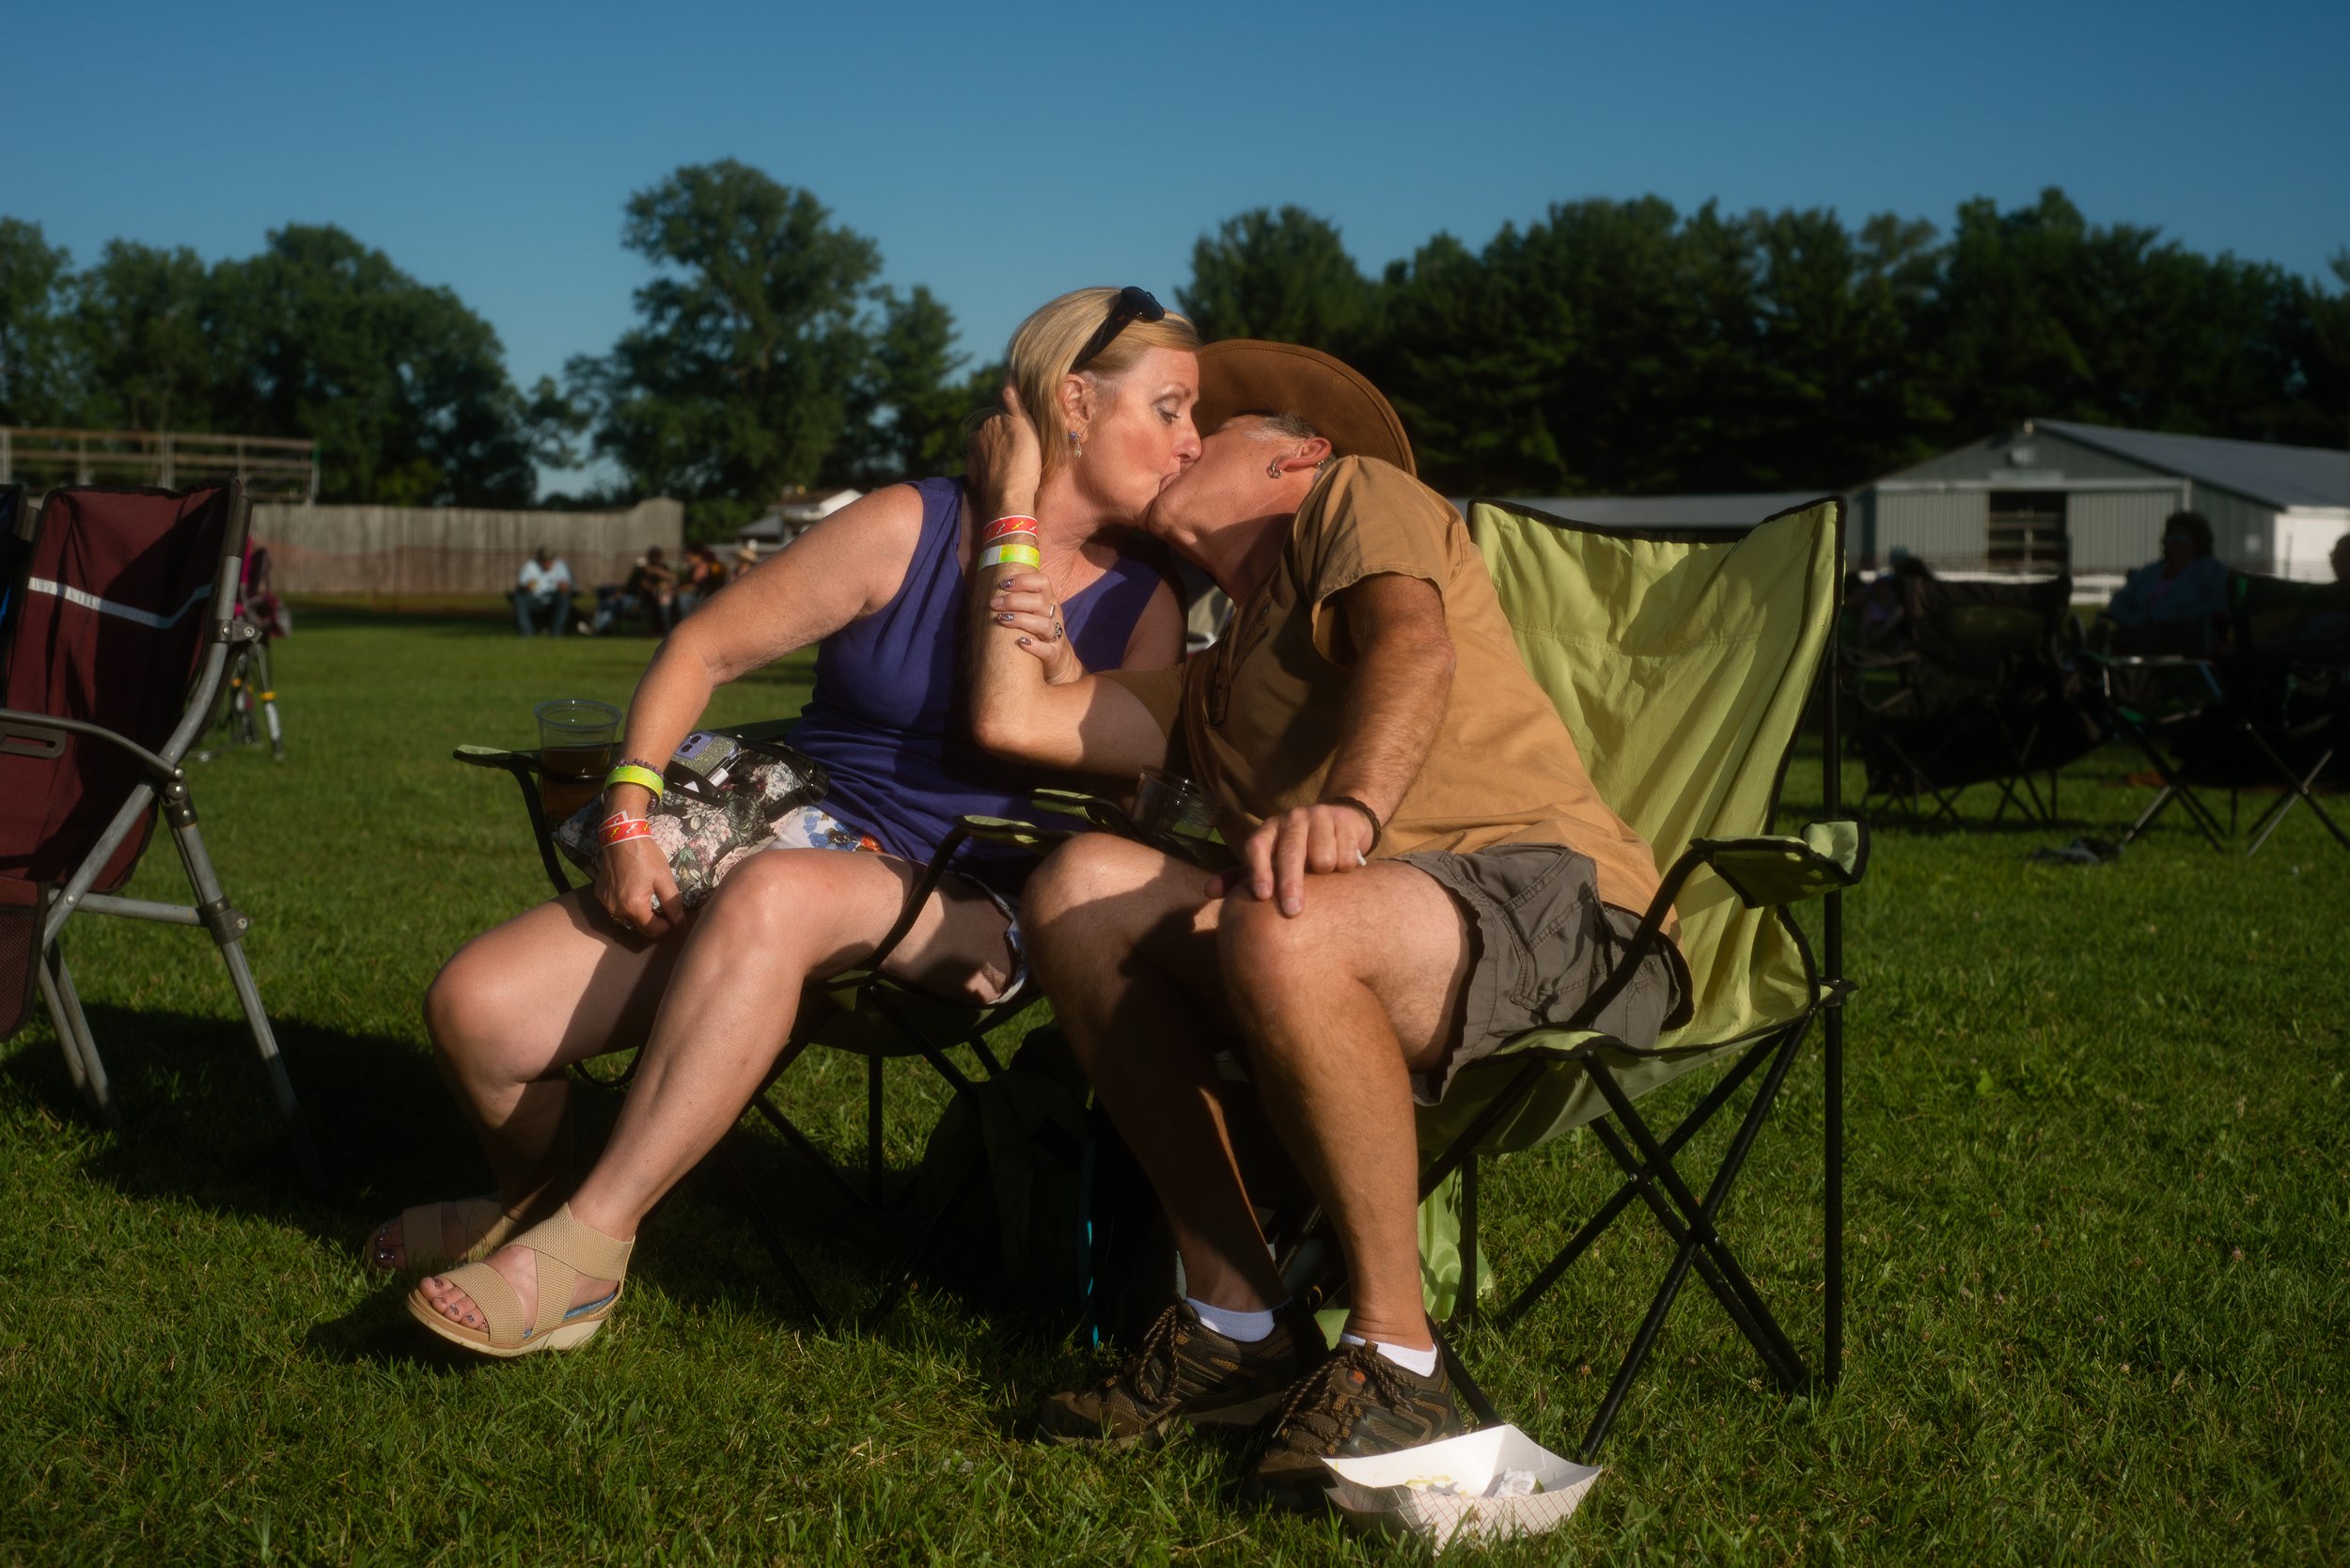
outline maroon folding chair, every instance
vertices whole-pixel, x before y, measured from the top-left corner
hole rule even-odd
[[[72,916],[92,913],[206,928],[219,948],[306,1174],[318,1184],[317,1160],[240,940],[250,922],[225,895],[202,840],[182,762],[211,715],[231,653],[258,640],[258,631],[233,611],[249,511],[240,483],[180,491],[81,487],[53,491],[29,525],[19,525],[0,642],[0,1039],[21,1027],[37,989],[56,1030],[70,1076],[94,1113],[117,1126],[120,1114],[58,941]],[[194,902],[180,905],[118,896],[149,842],[159,806],[190,879]]]

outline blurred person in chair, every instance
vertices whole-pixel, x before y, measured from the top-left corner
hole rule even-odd
[[[2164,525],[2160,558],[2129,573],[2103,614],[2111,630],[2106,647],[2116,654],[2201,654],[2209,651],[2228,619],[2227,568],[2215,557],[2212,526],[2200,512],[2183,510],[2172,513]]]
[[[655,635],[665,635],[673,628],[677,576],[667,563],[664,550],[657,544],[649,546],[617,591],[602,599],[591,629],[598,635],[605,635],[617,621],[642,612]]]
[[[541,543],[521,567],[511,596],[519,634],[526,637],[541,628],[551,635],[560,635],[572,619],[573,580],[568,564],[556,557],[551,546]]]

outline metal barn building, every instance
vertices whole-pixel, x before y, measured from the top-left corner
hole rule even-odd
[[[2042,419],[1878,480],[1855,491],[1850,550],[1856,564],[1882,567],[1898,546],[1938,570],[2048,572],[2067,566],[2076,577],[2120,573],[2158,557],[2163,522],[2174,510],[2192,509],[2210,519],[2218,558],[2237,569],[2305,579],[2328,579],[2328,550],[2350,526],[2350,452],[2153,432]]]

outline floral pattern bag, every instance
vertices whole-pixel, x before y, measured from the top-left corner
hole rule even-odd
[[[736,863],[775,840],[779,826],[792,813],[823,800],[830,784],[822,764],[787,745],[698,731],[687,737],[664,771],[666,788],[648,812],[653,841],[666,860],[688,909],[704,902]],[[570,860],[592,875],[601,858],[600,826],[607,812],[600,797],[565,821],[556,831],[556,843]]]

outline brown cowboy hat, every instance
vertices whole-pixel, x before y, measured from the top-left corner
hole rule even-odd
[[[1307,419],[1340,454],[1380,459],[1416,476],[1412,447],[1399,416],[1384,396],[1357,371],[1331,355],[1300,345],[1255,339],[1232,339],[1208,343],[1198,353],[1201,392],[1193,415],[1202,435],[1212,433],[1232,416],[1246,414],[1292,414]]]

